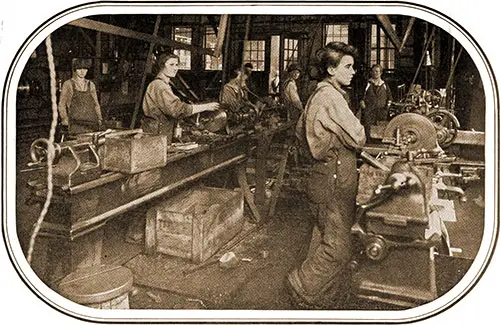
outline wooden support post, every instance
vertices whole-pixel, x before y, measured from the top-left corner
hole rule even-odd
[[[214,56],[218,58],[221,54],[224,41],[226,33],[226,30],[228,25],[229,15],[225,14],[227,15],[221,15],[218,31],[216,45],[214,51]]]
[[[265,204],[266,206],[266,196],[267,166],[267,159],[270,147],[272,135],[264,131],[258,135],[258,141],[256,149],[255,168],[255,183],[256,181],[255,190],[255,203],[261,213],[266,212]]]
[[[155,43],[151,42],[149,48],[145,68],[142,77],[141,81],[141,85],[138,91],[137,97],[130,125],[130,129],[134,129],[135,127],[137,116],[142,103],[142,98],[147,76],[151,72],[152,64],[152,57]],[[158,15],[154,27],[153,36],[156,36],[158,32],[162,16]]]
[[[246,201],[251,211],[253,217],[251,221],[257,223],[261,222],[261,216],[259,211],[256,205],[255,205],[253,196],[249,188],[246,175],[246,167],[244,164],[240,164],[236,169],[238,183],[243,193],[245,201]]]
[[[376,15],[382,26],[387,35],[393,44],[397,49],[401,49],[401,42],[398,37],[387,15]]]
[[[43,280],[50,284],[57,282],[61,278],[74,271],[79,268],[101,265],[103,239],[104,231],[102,227],[86,235],[74,240],[69,240],[65,238],[44,238],[48,241],[45,270]]]
[[[96,37],[95,52],[96,58],[94,64],[94,81],[98,87],[99,89],[100,87],[99,86],[101,82],[101,65],[102,59],[101,61],[102,53],[102,36],[101,32],[97,32]]]
[[[224,48],[223,59],[223,68],[224,72],[222,75],[222,85],[225,85],[228,78],[228,69],[229,55],[230,35],[231,18],[228,16],[227,29],[227,34]]]
[[[156,224],[157,214],[155,209],[151,209],[147,211],[146,217],[145,234],[144,238],[145,248],[145,254],[149,255],[153,255],[156,251]]]
[[[407,27],[402,41],[400,46],[398,50],[401,53],[408,39],[414,23],[415,21],[415,17],[411,17],[410,19]]]
[[[288,159],[288,146],[285,145],[284,150],[284,152],[280,159],[278,172],[276,182],[274,186],[274,191],[273,191],[270,203],[269,212],[269,216],[270,218],[274,216],[275,210],[280,194],[283,183],[284,176]]]
[[[86,33],[82,28],[80,28],[78,29],[81,34],[85,40],[88,45],[94,50],[96,50],[95,45],[93,41]]]

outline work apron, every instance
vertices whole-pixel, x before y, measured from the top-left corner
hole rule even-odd
[[[95,109],[95,102],[91,93],[89,80],[87,83],[86,91],[79,91],[76,86],[75,82],[72,79],[73,94],[70,107],[68,111],[69,125],[69,133],[75,134],[93,132],[99,131],[99,119]]]
[[[174,134],[175,119],[171,118],[171,119],[166,118],[162,119],[158,119],[152,118],[145,116],[141,117],[141,128],[145,133],[156,134],[166,135],[168,143],[172,142]]]

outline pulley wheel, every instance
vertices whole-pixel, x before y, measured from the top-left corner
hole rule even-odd
[[[438,144],[442,147],[445,148],[451,145],[454,141],[457,135],[457,132],[460,126],[458,119],[451,112],[444,110],[436,110],[432,111],[426,115],[428,119],[432,122],[436,130]]]

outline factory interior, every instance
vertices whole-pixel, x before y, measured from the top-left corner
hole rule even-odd
[[[16,218],[19,243],[35,274],[52,290],[77,304],[104,309],[290,310],[301,309],[347,310],[398,310],[416,307],[437,299],[459,283],[478,254],[484,230],[484,180],[485,96],[481,77],[471,54],[447,31],[422,19],[401,15],[300,15],[102,14],[77,19],[53,31],[31,54],[20,76],[16,97]],[[288,274],[302,263],[315,244],[316,209],[310,201],[308,187],[314,158],[308,157],[294,135],[299,116],[284,100],[285,87],[296,70],[301,73],[295,81],[298,96],[304,109],[318,84],[317,52],[331,41],[352,45],[359,51],[354,60],[355,76],[345,89],[352,112],[365,128],[367,143],[356,154],[358,185],[351,231],[353,247],[347,269],[350,278],[328,304],[313,307],[295,302],[287,284]],[[147,87],[155,81],[155,60],[165,54],[175,53],[180,67],[168,86],[183,105],[200,108],[215,102],[218,109],[176,118],[172,135],[154,134],[143,128]],[[68,132],[57,109],[65,81],[72,78],[75,58],[86,63],[87,78],[93,82],[102,114],[97,129],[87,133]],[[391,94],[385,118],[369,122],[362,106],[372,65],[377,64],[383,69],[382,78]],[[247,107],[239,112],[229,109],[221,102],[224,86],[250,68],[245,86]]]

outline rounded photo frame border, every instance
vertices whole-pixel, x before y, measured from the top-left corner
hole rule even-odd
[[[291,2],[259,2],[252,4],[229,2],[218,3],[168,2],[143,3],[137,2],[98,2],[87,4],[80,4],[58,13],[43,23],[24,41],[11,62],[4,87],[2,128],[4,147],[2,152],[3,182],[3,211],[2,224],[4,238],[11,262],[27,287],[44,302],[60,312],[78,319],[99,322],[241,322],[242,319],[248,322],[378,322],[411,322],[431,317],[446,310],[463,298],[480,280],[493,255],[498,235],[497,194],[498,163],[497,159],[498,113],[498,96],[496,80],[488,59],[480,46],[469,33],[451,18],[429,7],[423,5],[404,2],[366,2],[303,3]],[[486,172],[485,181],[486,192],[485,203],[485,230],[480,250],[472,266],[459,284],[443,296],[428,304],[400,312],[390,311],[223,311],[223,317],[218,315],[221,311],[177,311],[125,310],[115,311],[90,309],[74,303],[59,296],[38,279],[24,259],[15,230],[15,205],[9,204],[16,193],[11,188],[16,183],[12,172],[15,168],[15,145],[13,145],[16,123],[15,114],[8,114],[8,107],[15,107],[15,86],[19,80],[20,74],[30,55],[46,36],[56,29],[75,19],[98,14],[110,14],[107,10],[113,10],[113,14],[127,13],[142,14],[185,14],[212,13],[217,14],[234,13],[258,14],[269,10],[278,12],[283,5],[292,14],[318,13],[320,9],[322,14],[333,9],[336,14],[403,14],[426,20],[447,31],[461,43],[474,60],[483,80],[486,103],[486,116],[495,118],[486,119],[486,152],[495,152],[495,155],[485,155]]]

